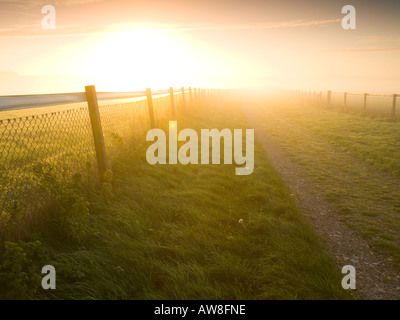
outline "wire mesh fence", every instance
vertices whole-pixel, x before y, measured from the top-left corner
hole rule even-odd
[[[305,92],[301,92],[303,97],[305,97],[315,103],[332,108],[338,109],[343,111],[369,115],[388,118],[393,118],[400,119],[400,107],[398,106],[399,102],[398,102],[400,95],[396,94],[376,94],[360,93],[332,92],[331,91],[323,92],[314,92],[309,91]]]
[[[82,175],[97,176],[98,166],[96,162],[96,151],[94,145],[91,121],[87,107],[77,107],[67,110],[11,119],[0,120],[0,233],[4,221],[21,216],[29,215],[42,207],[57,194],[57,181],[69,181],[77,174]],[[150,129],[148,103],[146,99],[138,100],[116,104],[106,104],[98,107],[104,139],[105,148],[108,155],[112,156],[122,140],[141,135]],[[168,119],[172,120],[174,109],[178,110],[183,107],[185,99],[181,92],[174,92],[172,100],[170,94],[166,94],[153,98],[155,123]]]
[[[58,181],[59,177],[70,177],[76,172],[83,170],[92,170],[96,167],[93,158],[94,152],[88,114],[86,108],[79,108],[66,111],[56,112],[22,118],[0,120],[0,205],[2,217],[6,218],[10,215],[18,213],[31,212],[44,204],[56,191],[54,181]]]

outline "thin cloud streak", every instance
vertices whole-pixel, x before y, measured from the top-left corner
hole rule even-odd
[[[368,36],[370,37],[365,37],[360,40],[360,42],[375,43],[393,43],[400,42],[400,36]]]
[[[33,8],[42,7],[47,4],[50,4],[54,6],[61,7],[67,7],[81,5],[85,5],[97,2],[100,2],[104,0],[54,0],[50,3],[46,3],[46,1],[40,0],[29,0],[21,1],[15,0],[11,1],[7,0],[0,0],[0,4],[2,8],[9,8],[15,11],[18,9],[28,9]]]
[[[400,46],[374,46],[376,47],[357,48],[341,48],[325,50],[328,52],[339,52],[337,53],[344,52],[352,52],[356,53],[363,52],[369,52],[388,51],[400,51]]]
[[[137,30],[143,30],[173,32],[209,31],[226,31],[249,30],[275,29],[282,28],[293,28],[313,26],[319,26],[341,22],[341,19],[330,19],[328,20],[299,20],[265,23],[237,24],[225,24],[203,25],[172,25],[138,26],[126,25],[126,30],[134,31]],[[40,29],[35,31],[31,30],[34,28],[24,28],[23,29],[16,27],[15,29],[9,28],[0,30],[0,38],[21,37],[37,37],[72,36],[91,36],[112,34],[120,32],[120,31],[110,30],[110,28],[106,28],[94,30],[94,28],[82,30],[82,27],[74,25],[74,27],[68,26],[61,27],[57,26],[57,30],[55,30],[50,33]],[[121,24],[121,32],[123,32],[122,25]],[[29,29],[32,31],[27,31]]]
[[[334,23],[340,22],[340,19],[331,19],[327,20],[315,20],[309,21],[301,20],[287,21],[268,23],[239,24],[219,25],[212,25],[190,26],[182,26],[169,29],[175,31],[220,31],[241,30],[264,29],[282,28],[299,27],[312,26],[316,26]]]

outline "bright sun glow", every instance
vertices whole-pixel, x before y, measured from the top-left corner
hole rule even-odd
[[[189,81],[191,73],[199,71],[199,64],[196,63],[197,58],[193,52],[178,39],[167,32],[152,30],[137,30],[131,31],[119,32],[107,35],[105,40],[96,48],[96,52],[93,54],[94,58],[91,63],[90,74],[96,74],[96,82],[99,88],[106,89],[111,91],[132,90],[135,88],[143,88],[149,86],[155,89],[162,88],[167,88],[171,86],[178,86],[185,82]]]

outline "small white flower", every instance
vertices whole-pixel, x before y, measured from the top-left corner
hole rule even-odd
[[[245,229],[247,230],[246,226],[244,225],[244,221],[245,220],[241,219],[239,220],[239,224],[241,224],[244,228]]]

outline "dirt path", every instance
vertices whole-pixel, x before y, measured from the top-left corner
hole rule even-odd
[[[296,198],[304,214],[308,217],[324,240],[327,252],[336,260],[339,270],[345,265],[353,265],[356,269],[357,293],[360,298],[373,299],[400,299],[400,276],[387,258],[374,252],[365,240],[339,220],[339,216],[335,207],[316,191],[316,187],[311,179],[307,178],[303,168],[289,159],[287,155],[273,142],[267,131],[262,128],[258,120],[250,112],[245,112],[251,126],[255,129],[256,137],[260,141],[272,164],[281,175]],[[243,110],[247,111],[245,103]]]

